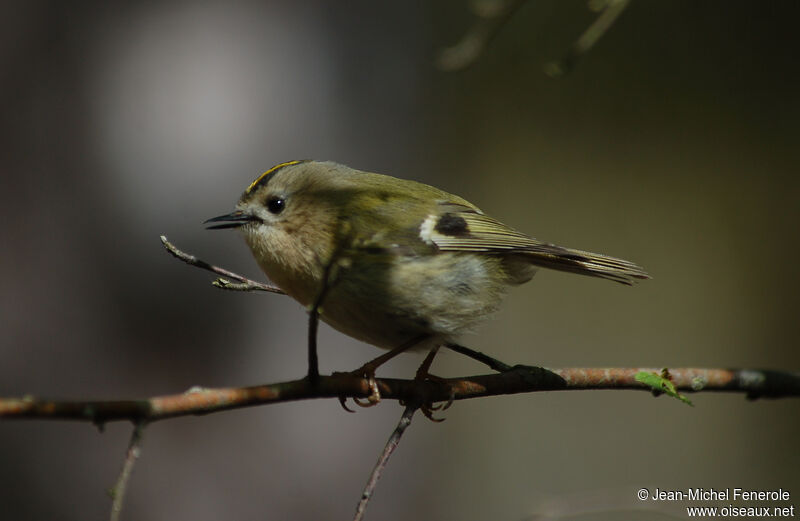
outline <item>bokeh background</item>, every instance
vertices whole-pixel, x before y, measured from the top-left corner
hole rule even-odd
[[[654,278],[633,288],[548,271],[511,293],[502,312],[463,342],[511,363],[563,366],[673,366],[798,368],[800,191],[800,82],[796,31],[800,5],[791,1],[635,1],[570,76],[557,81],[542,74],[542,64],[560,56],[595,17],[581,1],[542,0],[523,5],[471,69],[451,74],[435,68],[437,51],[458,41],[475,20],[464,2],[4,2],[0,10],[0,267],[5,276],[0,294],[0,395],[72,398],[124,398],[176,393],[194,386],[238,386],[294,379],[305,371],[305,312],[284,296],[226,293],[210,286],[210,275],[177,262],[161,249],[159,234],[207,260],[258,278],[259,270],[236,233],[204,231],[202,220],[229,211],[249,181],[275,163],[297,158],[332,159],[355,167],[427,182],[458,193],[516,228],[551,242],[626,257],[646,267]],[[747,402],[741,395],[697,395],[694,408],[638,392],[576,392],[521,395],[456,403],[441,425],[416,418],[385,473],[367,514],[370,519],[519,520],[550,512],[562,519],[685,519],[681,504],[643,505],[634,498],[638,488],[784,488],[800,499],[797,400]],[[134,470],[123,519],[348,520],[375,459],[402,410],[393,401],[348,415],[332,400],[277,405],[161,422],[147,429],[142,459]],[[117,477],[131,427],[112,423],[102,432],[78,422],[8,421],[0,424],[0,502],[3,519],[103,519],[110,507],[105,492]],[[323,372],[353,369],[379,352],[323,327],[319,348]],[[486,371],[452,353],[441,354],[433,370],[445,377]],[[411,377],[421,357],[407,354],[380,371],[385,375]]]

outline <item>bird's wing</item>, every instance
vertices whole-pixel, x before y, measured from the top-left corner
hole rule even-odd
[[[524,256],[532,264],[558,270],[599,277],[630,285],[637,279],[650,278],[643,269],[632,262],[600,254],[567,248],[539,241],[513,229],[475,209],[459,205],[448,204],[441,206],[441,213],[429,215],[420,228],[420,238],[427,243],[434,245],[441,251],[482,252],[486,254],[499,254],[518,253]]]

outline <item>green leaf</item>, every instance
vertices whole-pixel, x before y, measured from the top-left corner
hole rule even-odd
[[[668,370],[665,368],[660,375],[656,373],[643,371],[636,374],[635,379],[639,382],[653,389],[654,392],[666,394],[683,402],[692,407],[693,403],[685,396],[679,393],[670,378]]]

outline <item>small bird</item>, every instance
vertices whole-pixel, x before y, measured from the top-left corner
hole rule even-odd
[[[266,277],[308,309],[318,303],[319,317],[334,328],[354,338],[390,351],[392,355],[410,349],[430,349],[432,353],[495,312],[509,287],[529,281],[539,267],[602,278],[628,285],[650,277],[642,268],[626,260],[558,246],[529,237],[488,216],[470,202],[429,185],[356,170],[336,163],[304,160],[280,163],[259,176],[244,192],[232,213],[209,219],[210,229],[239,228]],[[379,362],[365,368],[373,373]],[[386,355],[373,361],[385,362]]]

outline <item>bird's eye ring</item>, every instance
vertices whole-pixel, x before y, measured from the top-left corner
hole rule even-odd
[[[281,213],[284,210],[286,202],[284,198],[277,196],[270,196],[266,202],[266,206],[269,212],[276,215]]]

